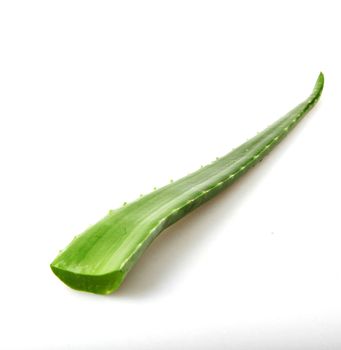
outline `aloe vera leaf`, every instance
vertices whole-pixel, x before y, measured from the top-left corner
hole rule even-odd
[[[101,294],[109,294],[119,287],[127,274],[141,255],[156,237],[166,228],[223,190],[230,185],[257,163],[281,141],[317,102],[323,90],[324,79],[321,72],[310,96],[291,111],[266,129],[225,156],[189,175],[116,210],[112,211],[101,220],[73,240],[56,258],[51,265],[52,270],[64,283],[75,289]]]

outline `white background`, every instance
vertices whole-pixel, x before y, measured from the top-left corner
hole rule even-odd
[[[340,190],[341,64],[340,41],[341,25],[338,1],[153,1],[92,2],[84,1],[1,1],[0,6],[0,297],[0,349],[100,349],[341,349],[341,267]],[[104,216],[107,211],[188,173],[224,154],[270,124],[308,96],[320,71],[326,76],[325,89],[319,104],[282,144],[259,165],[231,188],[169,229],[153,243],[129,275],[119,291],[108,297],[74,291],[62,284],[50,271],[49,264],[73,237]]]

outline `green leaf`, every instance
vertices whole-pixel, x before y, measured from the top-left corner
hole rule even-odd
[[[65,283],[75,289],[101,294],[109,294],[119,287],[127,274],[141,255],[152,242],[163,230],[177,221],[196,208],[210,199],[230,185],[257,163],[281,141],[317,102],[323,90],[324,78],[321,72],[312,93],[307,99],[266,129],[225,156],[183,178],[142,197],[137,200],[111,212],[100,221],[75,238],[57,257],[51,264],[52,271]]]

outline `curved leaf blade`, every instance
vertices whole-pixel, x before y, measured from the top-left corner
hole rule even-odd
[[[72,241],[65,250],[61,252],[51,264],[52,271],[65,283],[75,289],[101,294],[109,294],[119,287],[127,274],[141,255],[156,237],[166,228],[171,225],[230,185],[261,160],[290,132],[317,102],[323,90],[324,78],[321,72],[310,96],[287,114],[266,129],[225,156],[189,175],[112,212]]]

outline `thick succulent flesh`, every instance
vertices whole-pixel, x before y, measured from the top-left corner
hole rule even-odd
[[[323,88],[324,78],[322,72],[318,78],[312,93],[308,98],[280,119],[266,129],[225,156],[189,175],[116,210],[112,211],[100,221],[75,238],[56,258],[51,264],[52,271],[65,283],[75,289],[101,294],[109,294],[120,286],[126,275],[144,251],[160,232],[183,217],[188,213],[210,199],[230,185],[249,169],[257,163],[279,143],[316,103],[320,96]]]

